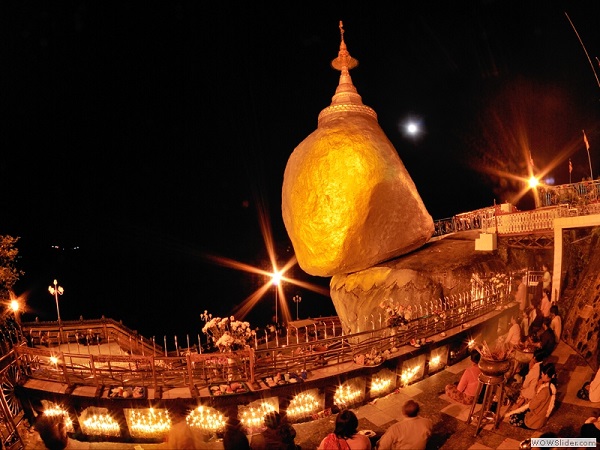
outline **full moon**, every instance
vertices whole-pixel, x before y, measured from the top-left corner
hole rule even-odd
[[[406,125],[406,129],[407,131],[410,135],[414,135],[418,133],[419,129],[418,125],[416,123],[412,122]]]

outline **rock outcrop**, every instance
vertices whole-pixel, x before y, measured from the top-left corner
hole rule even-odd
[[[476,252],[474,242],[479,233],[474,231],[447,236],[443,239],[430,242],[415,252],[356,273],[336,275],[331,279],[330,286],[331,296],[345,333],[353,333],[379,327],[380,318],[386,316],[379,304],[392,298],[395,304],[418,311],[441,298],[470,292],[472,274],[482,275],[507,272],[507,266],[497,252]]]

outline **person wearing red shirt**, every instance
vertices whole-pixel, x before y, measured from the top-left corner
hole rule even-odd
[[[445,390],[446,395],[456,402],[468,405],[472,404],[477,390],[479,375],[481,372],[478,365],[480,358],[479,352],[473,350],[470,357],[471,361],[471,366],[464,371],[458,384],[450,384],[446,385]]]

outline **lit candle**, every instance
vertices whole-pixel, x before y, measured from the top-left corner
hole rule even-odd
[[[164,336],[164,346],[165,358],[167,355],[167,339],[165,334]]]

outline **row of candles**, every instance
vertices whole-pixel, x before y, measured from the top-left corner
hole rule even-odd
[[[126,409],[125,414],[131,436],[135,438],[160,438],[166,436],[172,425],[171,417],[166,409],[145,408],[147,409]],[[107,412],[95,411],[89,414],[85,410],[81,417],[85,418],[80,422],[82,430],[86,435],[107,436],[119,436],[121,432],[118,422]],[[225,428],[226,422],[225,416],[212,407],[200,405],[189,413],[186,419],[189,426],[205,432],[215,433]],[[293,398],[286,412],[289,419],[294,421],[310,417],[322,408],[322,401],[317,392],[306,391],[298,394]],[[268,413],[276,410],[274,402],[264,401],[257,405],[241,409],[241,422],[250,433],[262,431],[264,427],[264,416]],[[350,382],[337,386],[333,402],[340,407],[348,407],[361,401],[364,397],[364,390]],[[387,371],[384,375],[377,375],[372,378],[370,389],[373,396],[388,392],[393,386],[393,380],[395,376],[392,372]],[[57,405],[52,405],[43,412],[48,415],[64,415],[67,420],[67,429],[73,432],[73,426],[67,411]],[[420,364],[403,371],[401,377],[403,384],[409,383],[418,373],[421,368]]]

